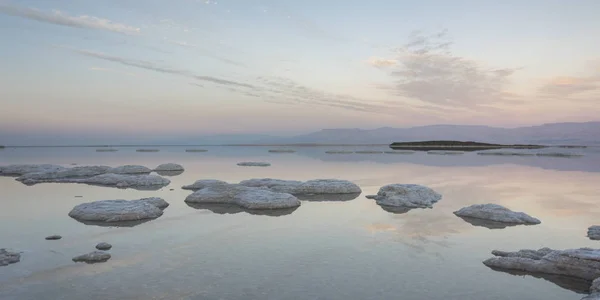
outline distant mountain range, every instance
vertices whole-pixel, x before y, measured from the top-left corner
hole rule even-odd
[[[20,135],[0,131],[0,145],[123,145],[210,145],[253,144],[366,144],[390,144],[394,142],[403,142],[433,140],[451,140],[509,144],[580,145],[600,145],[600,122],[586,122],[582,123],[553,123],[536,126],[513,128],[503,128],[484,126],[458,125],[435,125],[404,128],[396,128],[386,127],[374,129],[324,129],[316,132],[300,135],[284,137],[259,134],[238,134],[198,136],[168,134],[139,136],[123,136],[107,133],[101,136],[87,135],[72,135],[57,133],[45,133]]]
[[[257,140],[256,143],[265,144],[288,144],[303,143],[326,144],[388,144],[394,142],[400,142],[434,140],[448,140],[471,141],[494,143],[515,143],[548,144],[554,145],[565,144],[600,145],[600,122],[587,122],[583,123],[553,123],[536,126],[513,128],[501,128],[485,126],[457,125],[436,125],[405,128],[395,128],[387,127],[369,130],[361,129],[324,129],[317,132],[285,138],[269,138]]]

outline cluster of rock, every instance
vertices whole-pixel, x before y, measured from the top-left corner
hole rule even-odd
[[[20,253],[14,252],[9,251],[3,248],[1,249],[0,250],[0,266],[5,266],[19,262],[21,257]]]
[[[153,219],[160,217],[163,213],[164,209],[170,205],[161,198],[153,197],[134,200],[103,200],[79,204],[72,209],[68,215],[77,220],[83,222],[119,223],[130,222]]]
[[[80,183],[93,185],[108,186],[122,188],[151,189],[158,189],[169,184],[171,180],[155,175],[150,175],[152,171],[168,176],[181,174],[184,170],[182,166],[177,164],[170,163],[160,165],[154,169],[138,165],[126,165],[117,167],[101,166],[79,166],[68,168],[56,165],[47,164],[31,165],[18,165],[0,166],[0,175],[7,176],[19,176],[15,179],[27,185],[52,182],[67,183]]]
[[[250,210],[270,210],[295,208],[301,205],[300,199],[304,196],[327,196],[331,195],[336,196],[341,194],[352,195],[356,198],[361,191],[357,185],[349,181],[332,179],[323,179],[304,181],[285,180],[266,178],[261,179],[256,179],[244,180],[237,184],[232,184],[218,180],[199,180],[190,185],[184,186],[181,188],[196,191],[185,199],[185,202],[199,204],[218,204],[235,205]]]

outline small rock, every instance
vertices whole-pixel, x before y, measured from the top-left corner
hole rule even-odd
[[[49,240],[59,240],[63,237],[59,235],[50,235],[52,236],[48,236],[44,239]]]
[[[540,224],[541,221],[522,212],[515,212],[496,204],[477,204],[466,207],[454,212],[454,214],[460,217],[464,217],[473,218],[505,223],[518,224]]]
[[[77,198],[81,198],[84,196],[77,195],[73,197]]]
[[[167,164],[162,164],[158,166],[153,170],[155,171],[184,171],[184,170],[183,166],[178,164],[172,163],[165,163]]]
[[[587,236],[592,240],[600,240],[600,226],[596,225],[588,228],[588,231]]]
[[[170,191],[174,191],[174,189],[169,189]]]
[[[442,198],[442,196],[430,188],[424,186],[413,184],[392,184],[381,187],[377,194],[374,198],[379,206],[390,206],[412,208],[426,208],[431,207]]]
[[[19,262],[21,257],[20,253],[14,252],[9,251],[3,248],[1,249],[0,250],[0,266],[5,266]]]
[[[105,262],[111,258],[111,254],[101,251],[94,251],[89,253],[77,256],[72,259],[75,262],[84,262],[89,264]]]
[[[247,166],[262,167],[266,167],[271,166],[271,164],[266,162],[241,162],[236,164],[239,166]]]
[[[112,245],[108,243],[104,242],[103,242],[96,244],[96,249],[106,251],[106,250],[110,250],[112,247]]]
[[[370,199],[374,199],[378,196],[376,195],[366,195],[365,198]]]

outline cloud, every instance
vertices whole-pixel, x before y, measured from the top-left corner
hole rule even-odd
[[[70,16],[60,11],[56,10],[52,12],[44,12],[34,8],[22,7],[0,3],[0,12],[7,15],[16,16],[47,23],[78,28],[83,28],[109,31],[124,34],[140,34],[140,28],[133,27],[125,24],[116,23],[110,20],[87,15],[75,16]]]
[[[244,64],[227,58],[224,58],[206,49],[201,48],[195,45],[188,43],[184,41],[176,41],[168,39],[165,38],[166,41],[172,44],[182,47],[193,49],[201,54],[201,55],[212,58],[219,61],[227,64],[234,65],[240,67],[246,67]]]
[[[112,69],[99,67],[92,67],[88,69],[92,71],[108,72],[117,73],[126,75],[131,76],[137,76],[136,74]]]
[[[165,66],[160,66],[148,61],[129,59],[108,55],[101,53],[85,50],[75,49],[66,47],[62,47],[70,50],[81,55],[118,63],[124,65],[162,73],[171,74],[213,83],[222,85],[242,87],[245,88],[255,88],[253,85],[209,76],[197,75],[188,70],[183,70]]]
[[[505,88],[509,81],[509,77],[519,68],[503,68],[497,69],[486,67],[474,61],[451,54],[451,47],[452,43],[446,40],[447,32],[443,31],[432,35],[427,36],[417,32],[411,36],[408,43],[402,47],[394,49],[395,55],[393,59],[380,59],[371,64],[379,68],[383,65],[388,67],[393,84],[385,89],[396,95],[416,99],[429,104],[450,107],[455,106],[476,107],[509,102],[514,103],[514,97],[508,97]]]
[[[374,67],[383,68],[394,66],[398,64],[398,61],[394,59],[388,59],[376,57],[372,57],[367,60],[367,63]]]
[[[567,98],[587,92],[600,91],[600,76],[591,76],[589,77],[556,77],[551,79],[540,88],[540,92],[544,95],[559,98]]]

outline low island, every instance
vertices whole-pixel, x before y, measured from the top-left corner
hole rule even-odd
[[[544,148],[547,146],[539,145],[513,144],[512,145],[498,144],[484,143],[469,141],[438,140],[436,141],[427,141],[405,142],[395,142],[389,145],[391,149],[398,150],[418,150],[422,151],[441,150],[468,151],[490,150],[495,149],[537,149]]]

